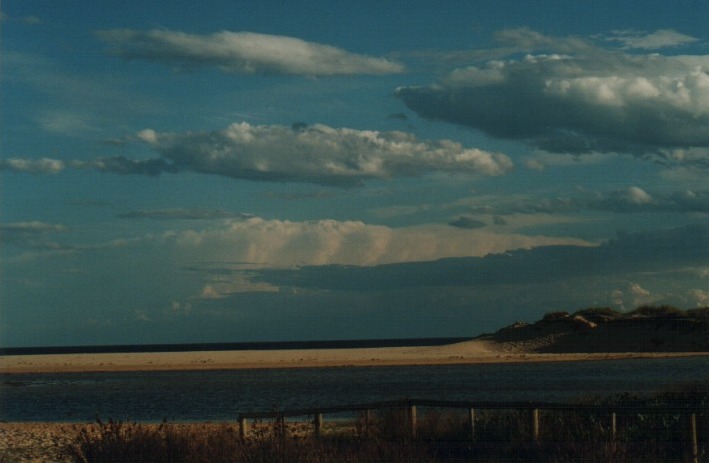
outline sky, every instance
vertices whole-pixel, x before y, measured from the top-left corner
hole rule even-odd
[[[535,321],[548,312],[603,306],[626,312],[642,305],[670,304],[686,309],[709,306],[709,1],[432,1],[171,1],[4,0],[0,12],[0,343],[3,347],[475,336],[520,321]]]

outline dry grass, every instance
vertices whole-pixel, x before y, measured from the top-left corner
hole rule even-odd
[[[337,462],[514,462],[518,461],[561,462],[668,462],[685,460],[686,440],[683,416],[633,414],[618,417],[618,433],[613,440],[608,414],[586,414],[563,412],[542,412],[542,428],[539,442],[533,442],[529,414],[513,411],[493,411],[478,413],[473,437],[466,413],[435,410],[420,411],[416,435],[411,432],[406,411],[388,409],[366,420],[364,414],[348,424],[325,425],[321,437],[316,437],[308,423],[286,423],[274,422],[252,423],[249,437],[241,438],[235,425],[160,424],[156,425],[100,421],[80,429],[75,440],[64,448],[64,453],[71,461],[91,463],[106,462],[225,462],[314,463]],[[626,395],[597,399],[597,403],[612,405],[690,404],[704,406],[709,402],[709,384],[679,391],[669,391],[649,399]],[[707,462],[709,416],[700,413],[697,417],[701,461]]]

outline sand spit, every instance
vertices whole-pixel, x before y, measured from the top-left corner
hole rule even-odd
[[[581,361],[615,359],[677,357],[700,355],[709,355],[709,352],[615,352],[593,353],[540,353],[530,352],[509,343],[500,343],[483,340],[473,340],[444,346],[290,350],[246,351],[211,351],[189,352],[30,355],[0,356],[0,374],[67,372],[199,370],[277,368],[418,365],[433,365],[567,361]]]

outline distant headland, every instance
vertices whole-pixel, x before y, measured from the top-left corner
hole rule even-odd
[[[608,353],[631,352],[709,352],[709,307],[685,310],[670,306],[642,306],[626,314],[609,308],[588,308],[571,314],[567,312],[549,312],[539,321],[531,324],[519,322],[493,333],[480,336],[476,339],[491,342],[499,351],[537,353]]]

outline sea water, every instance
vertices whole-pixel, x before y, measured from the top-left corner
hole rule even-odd
[[[488,401],[536,401],[559,402],[624,393],[646,395],[688,383],[709,381],[709,356],[684,358],[615,360],[584,362],[426,366],[311,368],[198,371],[25,374],[0,376],[0,421],[48,421],[87,422],[97,418],[146,422],[161,421],[234,421],[240,413],[363,403],[407,398],[445,400]]]

